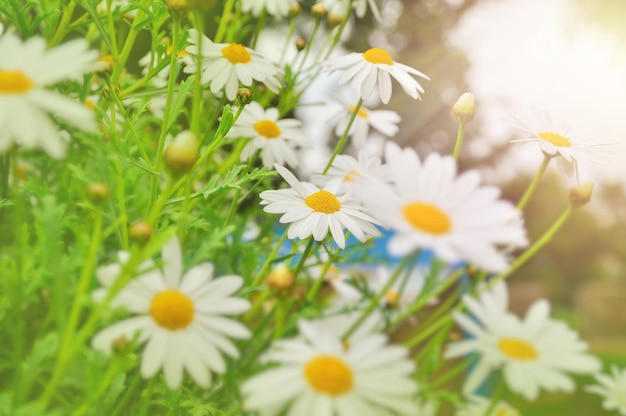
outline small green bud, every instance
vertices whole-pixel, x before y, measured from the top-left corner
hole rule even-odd
[[[253,97],[253,91],[248,88],[239,88],[237,91],[237,97],[241,105],[246,105],[250,103],[252,101]]]
[[[323,18],[327,15],[327,10],[325,6],[321,3],[316,3],[311,7],[311,11],[312,15],[316,18]]]
[[[457,123],[465,125],[469,122],[474,118],[475,110],[475,99],[472,93],[466,92],[459,98],[452,108],[451,112],[452,116]]]
[[[132,241],[137,243],[143,245],[151,238],[154,232],[154,228],[153,225],[145,221],[137,221],[130,225],[129,230],[129,236]]]
[[[576,186],[571,188],[569,192],[569,196],[570,202],[574,207],[579,207],[584,205],[590,201],[592,193],[593,187],[593,183],[589,182],[582,185]]]
[[[301,51],[305,49],[307,42],[304,38],[299,38],[295,41],[295,45],[298,51]]]
[[[175,176],[181,176],[188,172],[194,165],[198,158],[199,144],[197,138],[191,131],[185,130],[178,134],[164,151],[164,158],[165,164],[169,171]]]
[[[87,195],[90,201],[95,205],[99,205],[107,201],[110,197],[111,193],[110,189],[107,185],[100,183],[95,183],[90,185],[87,189]]]

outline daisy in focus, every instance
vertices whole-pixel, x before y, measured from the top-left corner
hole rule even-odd
[[[0,62],[0,153],[5,153],[15,144],[25,148],[41,147],[52,158],[61,158],[65,155],[67,143],[60,134],[55,122],[51,119],[50,113],[77,128],[89,132],[97,131],[95,113],[82,104],[55,92],[43,88],[64,80],[75,79],[85,73],[95,70],[99,52],[88,49],[89,45],[84,39],[72,40],[52,49],[47,50],[44,38],[36,37],[23,41],[10,31],[0,37],[0,54],[3,58]]]
[[[288,15],[290,7],[298,4],[297,0],[242,0],[241,5],[241,11],[245,13],[252,13],[252,15],[256,17],[260,16],[264,9],[270,15],[274,17],[281,18]]]
[[[506,402],[501,400],[492,408],[491,412],[487,413],[492,404],[492,400],[479,395],[472,395],[467,398],[467,402],[458,409],[454,415],[459,416],[523,416],[520,412]]]
[[[342,185],[340,180],[332,180],[322,189],[308,182],[301,182],[287,169],[277,164],[274,167],[291,187],[290,189],[268,190],[260,193],[265,212],[276,214],[283,214],[280,219],[280,223],[291,223],[287,232],[288,239],[298,238],[303,239],[312,235],[316,241],[322,241],[330,231],[334,241],[341,249],[345,248],[344,228],[354,235],[360,242],[365,242],[367,234],[374,236],[381,235],[374,224],[379,224],[376,220],[364,212],[363,208],[346,193],[340,193]]]
[[[463,301],[472,316],[456,312],[453,317],[457,323],[471,338],[449,344],[444,354],[445,358],[454,358],[477,352],[481,356],[465,382],[464,389],[465,394],[473,394],[493,370],[502,369],[504,380],[510,389],[531,401],[536,399],[540,390],[572,392],[575,388],[574,381],[565,373],[592,374],[600,369],[599,359],[585,353],[587,346],[579,337],[577,333],[563,323],[549,318],[550,306],[546,300],[538,300],[530,306],[523,320],[503,309],[507,306],[507,299],[498,298],[497,293],[503,293],[502,287],[495,291],[483,293],[477,300],[465,295]]]
[[[377,157],[369,156],[367,152],[363,150],[360,151],[357,159],[352,156],[343,154],[337,155],[327,173],[314,175],[311,178],[311,182],[319,186],[323,186],[333,179],[341,179],[346,190],[350,190],[357,183],[362,182],[368,178],[374,178],[379,181],[386,183],[392,182],[391,169]]]
[[[604,374],[598,374],[594,376],[598,384],[589,386],[584,389],[589,392],[600,395],[603,399],[602,408],[608,411],[618,411],[621,416],[626,416],[626,368],[620,369],[616,366],[612,366],[610,375]]]
[[[383,104],[387,104],[391,98],[392,88],[391,77],[395,78],[405,92],[414,99],[420,98],[420,93],[424,93],[423,87],[411,76],[415,76],[429,80],[428,76],[413,68],[394,61],[386,50],[379,48],[372,48],[362,53],[351,53],[347,55],[331,58],[321,64],[329,73],[340,72],[339,84],[343,84],[350,81],[350,87],[358,92],[363,101],[369,99],[377,90]]]
[[[228,338],[246,339],[250,337],[250,331],[240,323],[222,316],[239,314],[248,310],[250,306],[249,301],[231,296],[243,285],[243,278],[231,275],[213,279],[213,267],[209,262],[192,267],[183,277],[182,253],[178,241],[175,237],[162,248],[163,270],[157,269],[153,261],[149,260],[139,266],[139,274],[111,300],[111,307],[123,307],[137,316],[115,324],[97,333],[92,341],[93,348],[111,354],[113,342],[121,337],[132,340],[138,332],[137,343],[146,343],[141,360],[141,374],[146,378],[153,377],[162,367],[168,388],[179,389],[183,379],[183,370],[187,371],[198,385],[206,388],[211,385],[211,371],[221,374],[225,372],[226,366],[222,353],[234,358],[239,358],[239,351]],[[122,264],[115,263],[99,268],[97,276],[104,287],[94,291],[95,301],[103,300],[121,272]],[[128,260],[129,253],[120,253],[122,263]]]
[[[202,55],[202,61],[201,68],[202,72],[201,83],[210,83],[210,90],[214,94],[224,89],[228,99],[232,101],[236,98],[236,92],[240,85],[251,86],[255,80],[260,82],[273,92],[277,92],[280,87],[280,83],[277,77],[280,71],[276,66],[264,59],[261,55],[249,48],[237,43],[214,43],[204,35],[200,35],[195,29],[189,29],[189,40],[191,44],[185,50],[193,55]],[[184,72],[193,74],[197,72],[197,63],[195,59],[185,67]],[[198,48],[199,39],[201,44]]]
[[[303,123],[296,119],[279,119],[279,110],[275,108],[264,109],[258,102],[251,102],[243,108],[243,111],[228,133],[226,137],[247,137],[252,138],[241,151],[240,161],[246,161],[261,149],[261,159],[264,166],[271,168],[274,163],[285,164],[295,167],[298,165],[298,158],[295,149],[296,145],[306,145],[307,141],[301,128]]]
[[[558,160],[563,170],[570,176],[577,171],[577,166],[579,162],[586,164],[593,163],[601,163],[606,152],[605,147],[611,144],[598,142],[595,138],[589,138],[572,132],[566,124],[553,122],[547,112],[531,107],[527,113],[522,115],[513,114],[510,124],[522,133],[522,137],[512,140],[511,143],[518,143],[536,147],[549,157],[562,156]]]
[[[285,409],[288,415],[309,416],[357,415],[380,416],[392,414],[410,416],[417,415],[417,402],[411,397],[417,390],[417,383],[410,377],[416,366],[407,357],[408,350],[401,346],[387,346],[385,335],[371,335],[361,338],[346,348],[340,338],[329,332],[320,331],[306,321],[299,321],[300,338],[278,341],[264,357],[265,361],[279,364],[279,366],[265,371],[246,381],[241,388],[244,398],[244,409],[259,411],[260,416],[278,415]]]
[[[521,214],[511,203],[498,199],[500,192],[498,188],[480,185],[480,175],[478,171],[468,171],[458,176],[456,163],[453,157],[432,153],[422,162],[413,149],[400,149],[396,144],[389,142],[385,149],[386,161],[392,172],[394,187],[370,179],[359,186],[355,192],[372,215],[396,232],[389,241],[388,250],[393,256],[405,255],[419,248],[431,248],[436,256],[447,263],[466,261],[490,272],[502,272],[508,267],[507,255],[499,249],[503,246],[517,248],[527,246],[526,233],[521,220]]]
[[[397,124],[402,120],[397,112],[389,110],[372,110],[364,105],[361,105],[353,122],[348,133],[352,140],[353,146],[358,149],[365,147],[371,127],[386,136],[391,137],[395,136],[399,129]],[[344,133],[356,106],[342,96],[336,96],[334,100],[338,103],[337,109],[333,113],[333,117],[328,121],[332,125],[336,125],[335,134],[340,138]]]

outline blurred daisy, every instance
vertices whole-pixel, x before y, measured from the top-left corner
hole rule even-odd
[[[280,18],[288,15],[290,7],[298,4],[297,0],[242,0],[241,5],[241,10],[245,13],[252,13],[253,16],[258,17],[264,9],[269,15]]]
[[[362,316],[362,310],[357,310],[346,313],[342,313],[313,320],[302,320],[313,327],[320,332],[328,333],[339,339],[350,330],[354,323]],[[344,347],[348,348],[353,345],[358,345],[364,340],[382,331],[384,327],[384,321],[382,316],[379,311],[373,310],[347,339],[343,341]]]
[[[386,308],[399,312],[403,311],[416,301],[423,292],[428,271],[419,269],[413,269],[409,274],[403,273],[396,279],[394,283],[383,295],[380,306]],[[367,286],[371,292],[377,294],[383,290],[391,278],[395,270],[391,267],[379,266],[376,271],[367,281]]]
[[[279,119],[279,112],[277,108],[270,108],[266,110],[257,102],[252,102],[245,106],[241,114],[228,133],[226,137],[247,137],[252,138],[241,151],[241,161],[247,161],[256,151],[261,150],[261,158],[263,165],[271,168],[275,162],[282,165],[287,164],[293,167],[298,166],[298,158],[294,149],[296,145],[306,145],[307,141],[302,130],[302,123],[296,119]]]
[[[626,416],[626,367],[620,370],[617,366],[613,366],[610,375],[602,374],[595,375],[595,378],[598,384],[585,387],[586,391],[602,396],[604,400],[602,404],[603,408],[608,411],[618,411],[622,416]]]
[[[321,190],[313,184],[299,181],[288,169],[276,164],[275,168],[291,187],[290,189],[272,190],[265,191],[260,194],[265,212],[276,214],[283,214],[279,221],[283,223],[291,223],[287,232],[289,239],[298,238],[303,239],[312,235],[316,241],[321,241],[327,236],[329,229],[335,243],[341,248],[345,248],[344,228],[354,235],[360,242],[365,242],[367,234],[376,236],[380,234],[378,230],[373,224],[379,223],[363,211],[362,207],[353,201],[349,194],[340,194],[341,180],[331,181]]]
[[[165,50],[165,54],[159,55],[150,51],[140,59],[138,62],[142,69],[142,74],[145,75],[158,66],[165,60],[168,61],[163,68],[151,78],[151,82],[155,87],[162,88],[166,87],[168,83],[171,66],[171,55],[173,51],[173,45],[169,45]],[[193,60],[189,54],[184,48],[183,50],[178,51],[176,59],[185,65],[189,65],[193,63]]]
[[[350,87],[358,92],[363,100],[369,99],[377,88],[382,102],[385,104],[389,102],[392,90],[391,77],[395,78],[406,93],[414,99],[420,98],[420,93],[424,93],[424,89],[411,75],[417,76],[425,79],[429,79],[426,75],[419,71],[406,65],[394,62],[390,55],[386,50],[379,48],[372,48],[362,53],[351,53],[347,55],[331,58],[321,64],[324,68],[331,73],[336,71],[342,73],[338,83],[342,84],[350,81]]]
[[[334,159],[333,163],[325,175],[319,174],[311,176],[311,182],[319,186],[323,186],[333,179],[341,179],[347,190],[348,190],[355,184],[363,181],[371,177],[383,182],[391,182],[391,169],[386,165],[382,164],[380,158],[369,156],[367,152],[363,150],[360,151],[357,159],[349,155],[339,155]]]
[[[467,171],[457,177],[456,163],[452,156],[441,156],[433,152],[422,162],[413,149],[400,149],[395,143],[388,143],[385,150],[387,163],[390,167],[395,184],[393,188],[370,179],[359,185],[355,192],[373,216],[395,231],[388,244],[388,251],[394,256],[402,256],[418,248],[431,248],[437,257],[449,263],[464,261],[491,272],[501,272],[508,267],[507,257],[499,248],[503,246],[518,248],[527,245],[526,233],[522,225],[521,214],[511,203],[498,199],[500,192],[496,187],[480,186],[480,175],[478,171]]]
[[[226,365],[220,351],[234,358],[239,358],[238,350],[227,337],[244,339],[250,337],[250,331],[239,323],[221,316],[243,313],[251,307],[247,300],[231,297],[244,283],[240,276],[229,275],[213,280],[213,267],[209,262],[192,267],[183,277],[182,268],[182,255],[178,240],[174,238],[162,248],[163,271],[156,268],[154,262],[149,260],[139,267],[139,275],[117,294],[111,302],[111,307],[123,307],[137,316],[115,324],[97,333],[91,342],[93,347],[106,353],[111,353],[113,342],[123,337],[130,341],[138,332],[138,343],[147,342],[141,361],[141,374],[146,378],[152,377],[163,367],[166,383],[172,389],[177,389],[182,383],[184,369],[189,373],[196,383],[205,388],[211,385],[211,370],[220,374],[225,372]],[[103,299],[122,271],[122,264],[115,263],[98,269],[97,277],[104,287],[94,292],[94,298],[98,301]],[[129,253],[120,253],[122,263],[128,260]]]
[[[190,45],[186,49],[191,55],[202,55],[202,83],[210,83],[210,89],[213,95],[224,88],[227,98],[232,101],[236,98],[236,93],[240,83],[245,86],[251,86],[255,80],[264,83],[267,88],[273,92],[278,92],[280,84],[277,78],[279,69],[256,52],[240,44],[234,43],[214,43],[202,34],[201,50],[198,49],[198,42],[200,34],[194,29],[189,29],[189,36]],[[185,73],[197,73],[197,63],[195,59],[184,68]]]
[[[574,381],[564,373],[594,373],[600,369],[600,361],[585,353],[587,345],[579,339],[578,334],[563,323],[549,318],[550,306],[546,300],[539,300],[532,304],[523,320],[503,310],[504,300],[498,301],[493,294],[488,292],[476,300],[466,295],[463,301],[476,320],[467,314],[455,313],[454,318],[458,325],[473,338],[449,344],[444,354],[445,358],[453,358],[472,353],[480,353],[480,359],[465,382],[464,391],[468,395],[474,392],[491,372],[497,369],[502,369],[504,378],[509,388],[529,400],[535,400],[541,388],[551,391],[574,391]]]
[[[398,124],[402,118],[395,111],[387,110],[371,110],[363,104],[359,109],[355,118],[349,130],[348,135],[352,138],[354,147],[358,149],[365,147],[370,131],[370,126],[384,135],[388,137],[393,137],[398,131]],[[339,105],[337,110],[333,113],[333,117],[328,121],[332,125],[336,125],[335,133],[339,138],[343,135],[347,127],[352,114],[355,109],[355,105],[351,103],[342,96],[336,96],[335,99]]]
[[[90,132],[98,131],[94,113],[80,103],[44,88],[61,81],[75,78],[95,69],[99,52],[89,50],[87,42],[83,39],[72,40],[55,48],[47,50],[45,40],[39,37],[32,37],[24,42],[11,32],[6,32],[0,39],[0,54],[3,58],[0,62],[0,153],[6,152],[15,144],[25,148],[40,147],[53,158],[60,158],[65,155],[67,142],[61,138],[57,127],[48,114],[52,114],[78,128]]]
[[[487,413],[492,404],[492,400],[478,395],[470,395],[467,399],[466,403],[460,406],[456,412],[455,416],[522,416],[519,411],[504,401],[498,401],[491,411],[492,412]]]
[[[242,385],[245,409],[259,412],[260,416],[282,414],[283,409],[288,409],[286,414],[302,416],[362,415],[381,416],[390,414],[412,416],[416,415],[417,404],[411,396],[417,391],[417,383],[410,377],[415,368],[412,361],[406,358],[408,352],[403,346],[386,346],[386,337],[382,335],[368,335],[346,348],[340,338],[329,332],[321,332],[305,321],[299,321],[300,338],[278,341],[263,358],[267,361],[277,363],[279,367],[272,368],[253,377]]]
[[[510,122],[512,126],[519,130],[523,136],[517,139],[511,140],[511,142],[535,146],[548,156],[560,156],[569,166],[561,165],[570,175],[576,171],[577,162],[588,163],[601,163],[606,152],[605,147],[611,143],[600,143],[594,138],[585,137],[571,132],[569,127],[563,123],[555,123],[545,111],[531,107],[527,114],[519,115],[513,114]]]
[[[358,18],[363,18],[365,15],[369,6],[375,19],[380,22],[381,18],[380,13],[375,1],[376,0],[321,0],[320,3],[322,3],[328,11],[328,15],[332,14],[343,17],[351,4]]]

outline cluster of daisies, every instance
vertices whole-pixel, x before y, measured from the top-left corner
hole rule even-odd
[[[333,267],[304,265],[313,279],[326,279],[336,294],[332,304],[319,319],[298,319],[290,336],[277,338],[258,358],[259,371],[241,383],[242,409],[262,415],[403,415],[434,414],[435,406],[421,398],[415,377],[417,366],[407,346],[391,343],[385,331],[390,319],[401,319],[427,300],[433,302],[443,282],[454,283],[467,265],[495,275],[508,270],[512,252],[529,246],[521,210],[501,197],[498,187],[483,185],[478,170],[458,171],[456,157],[434,153],[422,158],[413,150],[388,142],[384,148],[384,160],[361,149],[357,158],[338,150],[311,176],[301,179],[301,149],[311,146],[300,120],[252,96],[242,99],[242,87],[263,89],[280,95],[284,69],[252,48],[234,42],[218,43],[194,29],[187,31],[185,46],[176,52],[170,47],[161,55],[150,53],[138,61],[153,87],[164,88],[175,78],[170,71],[198,74],[206,93],[225,102],[237,101],[237,118],[224,138],[241,143],[239,161],[251,165],[257,162],[275,171],[285,184],[258,193],[263,212],[278,216],[288,240],[305,240],[338,252],[349,247],[351,237],[364,244],[390,231],[386,249],[390,256],[407,258],[425,251],[450,268],[433,276],[426,270],[378,268],[376,275],[359,281]],[[245,286],[251,279],[236,275],[215,276],[214,266],[206,261],[186,269],[184,252],[177,237],[163,245],[160,263],[147,259],[123,285],[131,253],[119,252],[118,261],[98,268],[97,277],[101,287],[93,292],[94,301],[112,308],[122,308],[134,316],[98,331],[90,345],[109,355],[121,341],[142,345],[140,372],[147,379],[162,372],[168,388],[180,389],[186,373],[200,386],[208,389],[240,359],[240,346],[255,341],[255,327],[240,316],[253,309],[247,293],[260,288]],[[532,304],[523,319],[509,312],[507,288],[502,283],[491,288],[479,287],[463,297],[464,312],[455,312],[453,319],[469,337],[446,345],[443,354],[449,360],[468,355],[477,360],[464,383],[465,404],[459,407],[457,415],[520,415],[519,411],[504,401],[495,402],[477,392],[494,377],[527,400],[534,401],[542,390],[572,392],[576,386],[568,374],[594,374],[598,383],[586,389],[604,397],[604,408],[626,414],[626,369],[613,368],[610,375],[599,374],[601,365],[575,331],[550,316],[550,304],[543,299]],[[81,84],[85,75],[102,69],[103,62],[83,38],[49,49],[39,36],[23,40],[10,29],[0,36],[0,150],[41,148],[54,159],[64,157],[70,132],[97,133],[96,113],[85,103],[47,88],[63,81]],[[348,90],[333,96],[338,107],[329,121],[343,146],[349,137],[355,150],[364,148],[372,129],[392,138],[398,131],[399,115],[393,111],[372,109],[376,102],[390,103],[394,83],[415,100],[425,91],[420,82],[429,78],[416,69],[395,61],[388,50],[374,47],[362,52],[329,57],[321,62],[321,69]],[[580,141],[541,116],[514,121],[526,135],[514,141],[534,143],[546,157],[563,161],[569,171],[577,172],[577,161],[597,160],[598,148]],[[294,0],[241,0],[240,12],[285,19],[298,2]],[[374,0],[324,0],[320,2],[329,14],[364,16],[368,9],[379,18]],[[151,97],[151,112],[159,118],[168,106],[157,96]],[[473,111],[473,103],[462,111]]]

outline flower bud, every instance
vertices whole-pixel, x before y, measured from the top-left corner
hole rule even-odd
[[[198,158],[199,143],[196,137],[191,131],[185,130],[178,134],[164,151],[164,158],[165,164],[169,171],[175,176],[181,176],[188,172],[194,165]]]
[[[289,11],[289,15],[293,17],[298,16],[301,12],[302,10],[301,6],[297,3],[293,4],[295,5],[290,6]]]
[[[109,187],[107,185],[100,183],[92,183],[87,189],[87,195],[90,201],[95,205],[99,205],[107,201],[110,197],[111,192]]]
[[[295,41],[295,45],[298,51],[301,51],[305,49],[307,42],[304,38],[299,38]]]
[[[237,97],[241,105],[246,105],[250,103],[252,101],[253,97],[253,92],[248,88],[239,88],[237,91]]]
[[[345,16],[334,13],[329,13],[327,17],[327,21],[330,26],[333,27],[337,26],[343,22],[344,17]]]
[[[271,271],[266,279],[266,283],[270,289],[275,292],[284,292],[290,289],[294,285],[295,281],[295,276],[283,262],[277,266]]]
[[[311,11],[312,15],[316,18],[323,18],[327,15],[327,10],[325,6],[321,3],[316,3],[311,7]]]
[[[129,228],[129,236],[132,241],[142,245],[146,243],[150,239],[154,232],[154,228],[153,225],[145,221],[135,221]]]
[[[185,12],[189,10],[190,6],[190,5],[188,0],[166,0],[165,3],[168,10],[172,15],[178,15]]]
[[[130,346],[129,340],[123,335],[113,340],[111,344],[112,351],[116,354],[122,354],[126,352]]]
[[[103,97],[109,101],[113,101],[113,97],[115,96],[119,96],[119,87],[115,85],[114,85],[112,89],[108,86],[104,86],[102,89],[102,93]]]
[[[569,192],[569,196],[570,202],[574,207],[579,207],[584,205],[590,201],[592,193],[593,187],[593,183],[589,182],[582,185],[576,186],[571,188]]]
[[[474,118],[475,110],[475,99],[472,93],[466,92],[459,98],[452,108],[451,112],[452,116],[457,123],[465,125],[469,122]]]

